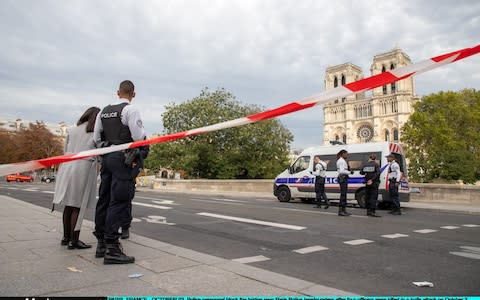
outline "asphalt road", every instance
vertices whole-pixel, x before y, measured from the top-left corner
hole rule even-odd
[[[478,295],[480,291],[480,216],[427,211],[419,209],[405,209],[403,216],[392,216],[383,211],[378,211],[382,218],[367,218],[363,209],[350,208],[351,217],[337,217],[338,207],[333,206],[327,210],[316,208],[312,205],[299,202],[281,203],[272,197],[247,197],[240,195],[223,196],[169,193],[148,190],[137,192],[133,207],[134,222],[130,231],[150,238],[228,259],[237,260],[257,267],[324,285],[365,295]],[[0,194],[5,195],[45,207],[51,208],[54,185],[37,183],[9,183],[1,182]],[[433,282],[434,287],[416,287],[413,282]],[[91,220],[93,214],[89,211],[86,218]]]

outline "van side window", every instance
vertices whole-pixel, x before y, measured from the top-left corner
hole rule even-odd
[[[319,155],[321,159],[327,163],[327,171],[337,171],[336,164],[336,155]]]
[[[373,153],[369,152],[364,152],[366,153],[350,153],[349,156],[349,160],[348,158],[350,168],[354,171],[358,170],[362,170],[361,169],[364,163],[368,162],[369,156]],[[372,154],[375,154],[377,158],[376,162],[380,164],[380,160],[382,156],[381,152],[375,152]]]
[[[405,163],[402,155],[397,153],[391,153],[393,154],[395,159],[399,165],[400,167],[400,171],[403,173],[405,173]]]
[[[296,173],[300,172],[304,170],[308,169],[310,158],[309,156],[302,156],[298,158],[292,166],[293,172]]]

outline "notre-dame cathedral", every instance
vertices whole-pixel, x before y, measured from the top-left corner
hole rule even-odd
[[[415,94],[414,82],[412,77],[373,89],[372,96],[367,98],[364,93],[349,96],[324,105],[324,144],[328,144],[332,141],[338,141],[350,144],[384,141],[401,141],[401,128],[413,112],[413,104],[420,100]],[[334,88],[363,78],[362,69],[351,62],[326,68],[325,87],[327,91]],[[411,63],[409,56],[397,47],[386,53],[376,55],[371,66],[371,75],[376,75],[385,71],[402,67]]]

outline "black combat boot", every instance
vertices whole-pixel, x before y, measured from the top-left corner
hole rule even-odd
[[[330,204],[329,200],[326,200],[325,204],[324,209],[328,209],[330,205]]]
[[[370,210],[368,214],[367,212],[367,216],[374,217],[381,217],[381,216],[376,214],[375,210]]]
[[[117,241],[106,243],[106,249],[107,247],[104,257],[104,264],[123,264],[134,263],[135,259],[134,257],[125,255],[121,246],[121,245],[118,240]]]
[[[98,240],[95,256],[96,258],[100,258],[104,257],[106,250],[106,245],[104,240],[102,239],[103,240]]]
[[[345,207],[339,207],[339,210],[338,215],[341,216],[348,216],[350,215],[346,212]]]
[[[394,212],[393,210],[391,214],[394,215],[401,215],[402,213],[401,214],[401,210],[402,209],[398,208],[394,210]]]

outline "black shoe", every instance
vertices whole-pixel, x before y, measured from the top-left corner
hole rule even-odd
[[[76,249],[87,249],[93,247],[90,245],[86,244],[79,240],[77,241],[70,241],[68,244],[67,248],[71,250]]]
[[[97,258],[103,258],[105,254],[106,250],[106,245],[104,241],[102,240],[98,240],[95,256]]]
[[[327,201],[325,204],[324,209],[328,209],[330,205],[331,204]]]
[[[402,215],[401,211],[402,210],[398,209],[394,211],[390,214],[395,215]]]
[[[123,252],[121,245],[118,241],[115,242],[110,244],[106,244],[107,249],[104,256],[104,264],[123,264],[134,263],[135,259],[134,257],[125,255]]]
[[[367,213],[367,216],[372,217],[381,217],[381,216],[376,214],[375,211],[371,211]]]
[[[129,237],[129,231],[128,227],[127,229],[123,229],[122,227],[121,239],[128,239]]]
[[[69,241],[69,240],[68,238],[64,236],[61,241],[61,245],[64,246],[68,245]]]

